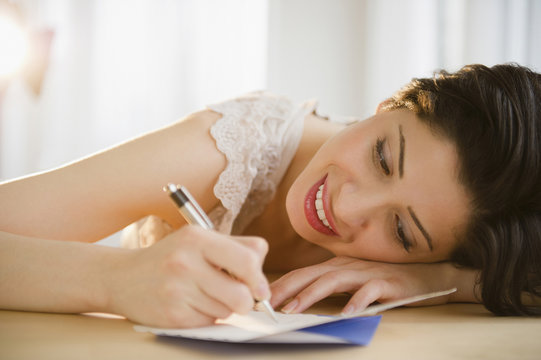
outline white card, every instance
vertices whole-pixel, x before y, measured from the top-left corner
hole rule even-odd
[[[277,342],[271,338],[279,334],[283,334],[313,326],[361,316],[370,316],[392,308],[432,298],[449,294],[456,291],[455,287],[449,290],[424,294],[387,303],[369,306],[365,310],[350,316],[324,316],[308,314],[289,314],[277,313],[278,323],[274,322],[266,313],[253,311],[246,315],[234,314],[224,320],[217,320],[216,324],[204,327],[184,329],[165,329],[155,328],[138,325],[134,326],[135,330],[139,332],[150,332],[157,335],[172,336],[204,340],[228,342],[253,342],[257,340],[264,340],[260,342]],[[314,334],[303,334],[302,332],[294,336],[294,342],[313,342]]]

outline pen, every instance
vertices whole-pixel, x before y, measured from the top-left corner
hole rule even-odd
[[[198,225],[208,230],[215,229],[210,219],[185,187],[175,185],[170,183],[162,189],[167,192],[168,192],[170,197],[177,206],[181,214],[189,224]],[[263,307],[266,313],[276,322],[278,322],[276,315],[268,300],[263,300],[259,302]]]

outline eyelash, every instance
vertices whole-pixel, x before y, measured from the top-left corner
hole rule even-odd
[[[395,235],[397,239],[403,246],[406,251],[409,252],[412,245],[411,244],[407,239],[404,233],[403,226],[399,216],[395,214],[395,226],[394,226],[396,230]]]
[[[391,172],[388,165],[384,155],[383,147],[386,141],[386,139],[377,138],[374,154],[374,159],[383,173],[388,176]],[[404,233],[403,226],[399,216],[395,214],[394,221],[394,233],[396,238],[399,243],[401,243],[405,250],[409,253],[411,246],[411,242],[408,241]]]
[[[383,148],[384,145],[386,141],[385,139],[378,138],[376,142],[376,148],[375,150],[376,160],[385,175],[390,175],[390,170],[384,155]]]

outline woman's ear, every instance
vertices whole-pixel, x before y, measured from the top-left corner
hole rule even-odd
[[[379,103],[376,110],[376,114],[380,112],[385,106],[391,103],[393,99],[391,98],[387,98],[387,99]]]

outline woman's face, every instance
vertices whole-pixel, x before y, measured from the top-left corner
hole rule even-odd
[[[338,255],[342,255],[377,261],[394,262],[434,262],[448,259],[457,242],[457,237],[466,222],[469,212],[469,200],[465,190],[458,182],[458,159],[454,144],[434,135],[411,111],[399,110],[379,113],[366,120],[347,127],[324,144],[293,184],[288,193],[286,203],[288,215],[295,230],[301,237]]]

